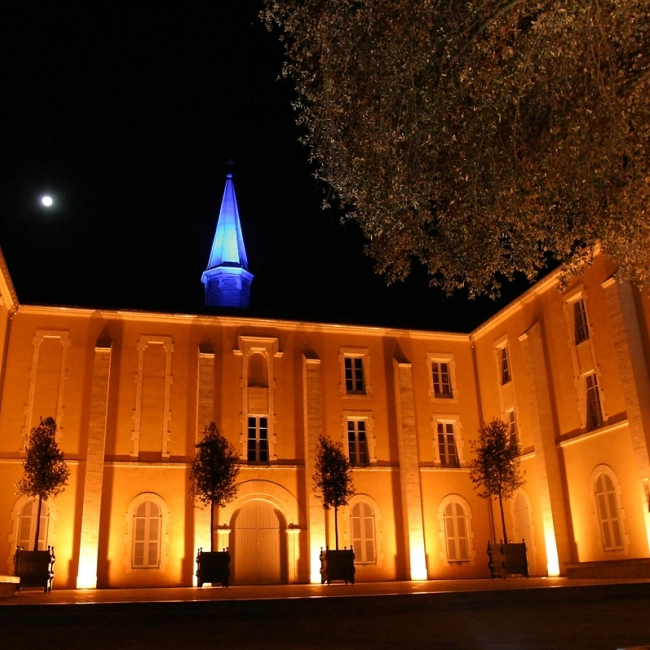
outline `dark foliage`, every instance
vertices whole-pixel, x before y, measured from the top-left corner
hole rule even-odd
[[[34,550],[38,548],[42,502],[56,496],[63,491],[67,483],[70,473],[64,459],[64,454],[58,447],[56,436],[57,425],[53,418],[49,417],[41,420],[39,426],[33,428],[27,438],[24,458],[22,464],[24,470],[23,475],[16,484],[17,493],[38,499],[37,524],[36,528]]]
[[[465,286],[473,294],[498,292],[501,280],[520,274],[534,280],[550,256],[563,263],[564,279],[588,266],[598,246],[618,263],[620,276],[648,284],[650,277],[647,254],[650,246],[650,15],[647,0],[448,0],[341,0],[334,2],[267,0],[264,15],[268,28],[279,27],[286,54],[284,74],[295,81],[298,97],[295,104],[319,177],[328,183],[350,218],[357,220],[368,238],[367,249],[389,281],[406,277],[414,259],[425,265],[434,282],[448,291]]]
[[[239,472],[239,457],[234,446],[225,438],[221,434],[213,421],[205,429],[200,443],[196,445],[197,451],[190,468],[191,495],[205,506],[209,506],[211,511],[211,549],[213,551],[214,507],[223,507],[232,501],[236,496],[238,489],[236,482]]]
[[[354,493],[352,470],[348,459],[340,443],[336,443],[324,436],[319,436],[316,463],[316,470],[313,476],[314,490],[321,500],[325,510],[334,509],[335,513],[335,530],[336,548],[338,551],[338,509],[348,504],[349,499]]]

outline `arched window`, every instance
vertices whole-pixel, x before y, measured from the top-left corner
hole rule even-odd
[[[360,564],[375,564],[377,560],[375,517],[372,507],[366,501],[360,501],[352,506],[350,518],[351,539],[355,554],[355,563]]]
[[[624,549],[621,521],[615,485],[611,477],[606,472],[601,472],[597,477],[595,483],[595,496],[603,546],[605,551],[620,550]]]
[[[26,550],[33,550],[36,531],[36,527],[38,511],[38,501],[32,500],[28,500],[21,508],[19,513],[16,545]],[[49,522],[49,509],[47,503],[43,501],[41,509],[40,526],[38,544],[38,550],[46,550],[47,546]]]
[[[248,362],[248,386],[251,387],[268,388],[268,377],[266,357],[262,353],[254,352],[250,354]]]
[[[455,500],[451,500],[445,507],[443,512],[446,547],[447,558],[449,562],[462,562],[470,560],[470,544],[468,518],[465,509],[461,503]]]
[[[162,515],[161,509],[152,501],[147,500],[143,502],[135,509],[133,519],[132,568],[139,569],[159,568],[160,564],[161,552]]]

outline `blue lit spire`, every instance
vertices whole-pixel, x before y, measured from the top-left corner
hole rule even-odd
[[[211,250],[208,266],[201,279],[205,287],[205,304],[209,306],[222,307],[238,307],[245,308],[249,307],[250,286],[254,276],[248,270],[248,262],[241,227],[232,174],[228,172],[215,234]]]

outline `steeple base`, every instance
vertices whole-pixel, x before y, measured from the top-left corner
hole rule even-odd
[[[205,271],[202,276],[202,282],[205,287],[205,306],[224,307],[249,308],[250,286],[254,276],[249,272],[239,267],[229,267],[223,266]]]

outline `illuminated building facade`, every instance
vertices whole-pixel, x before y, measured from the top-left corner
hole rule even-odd
[[[639,574],[649,566],[650,390],[648,367],[650,305],[647,296],[613,278],[614,268],[600,256],[583,277],[573,279],[565,293],[557,292],[557,275],[551,274],[469,335],[217,316],[200,316],[23,305],[17,300],[5,262],[0,257],[0,572],[10,572],[15,545],[29,546],[36,519],[31,502],[15,495],[25,434],[43,416],[53,415],[59,425],[58,438],[72,472],[67,489],[47,505],[41,542],[56,546],[56,588],[192,585],[197,547],[209,548],[209,512],[195,508],[189,496],[189,464],[204,426],[213,419],[242,455],[237,499],[217,513],[214,537],[218,546],[231,548],[233,584],[317,582],[319,548],[333,544],[333,520],[311,491],[317,436],[323,433],[342,443],[352,459],[356,494],[339,518],[341,545],[355,547],[358,581],[487,577],[486,541],[502,537],[498,515],[476,496],[467,467],[479,427],[496,416],[504,419],[521,442],[527,483],[505,507],[510,539],[526,539],[532,575],[559,575],[583,570],[604,576],[614,565]]]

